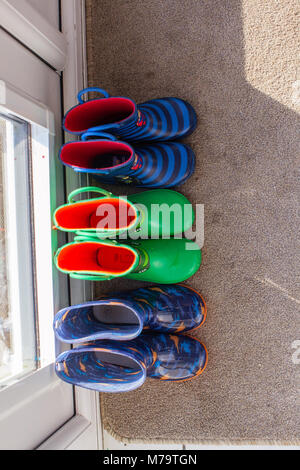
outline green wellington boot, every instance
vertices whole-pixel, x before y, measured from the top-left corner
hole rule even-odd
[[[99,238],[118,236],[126,232],[130,234],[137,232],[139,238],[155,238],[171,236],[182,233],[191,228],[194,221],[194,212],[191,204],[186,197],[175,191],[167,189],[160,189],[150,190],[125,197],[115,196],[109,192],[97,187],[85,187],[73,191],[68,198],[68,203],[57,208],[54,214],[54,222],[57,228],[64,231],[79,232],[84,235],[97,234]],[[96,192],[102,195],[94,198],[79,201],[75,201],[74,197],[81,193],[89,192]]]
[[[199,269],[201,262],[201,251],[197,244],[189,240],[179,239],[138,240],[138,241],[127,240],[125,244],[115,240],[100,240],[96,237],[76,236],[74,242],[61,247],[55,254],[55,264],[60,271],[67,273],[74,278],[90,280],[108,280],[118,277],[124,277],[137,280],[154,282],[164,284],[170,284],[182,282],[190,277]]]

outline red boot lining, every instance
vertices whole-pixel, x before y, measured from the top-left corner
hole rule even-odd
[[[62,162],[70,166],[86,169],[98,169],[100,170],[114,168],[119,165],[126,164],[132,156],[132,149],[124,143],[119,142],[91,141],[86,142],[74,142],[66,144],[61,151],[60,157]],[[115,165],[114,160],[119,160],[120,163],[116,164]]]
[[[136,257],[134,253],[126,247],[109,245],[91,242],[84,243],[81,243],[68,245],[62,248],[58,256],[57,261],[58,267],[63,270],[71,272],[87,272],[119,275],[128,271],[134,264]]]
[[[58,209],[55,214],[55,219],[58,226],[63,229],[68,230],[79,230],[91,228],[108,230],[112,229],[125,229],[132,225],[135,221],[137,216],[135,215],[131,205],[127,202],[121,199],[113,198],[107,198],[102,201],[99,200],[76,203],[64,206]]]
[[[135,110],[135,106],[131,99],[115,97],[106,98],[88,101],[87,102],[76,106],[69,111],[65,118],[64,125],[67,130],[71,132],[84,132],[92,127],[119,122],[129,117]]]

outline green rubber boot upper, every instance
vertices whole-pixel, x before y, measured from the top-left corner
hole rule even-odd
[[[125,197],[115,196],[109,192],[97,187],[85,187],[73,191],[68,198],[68,203],[57,208],[54,214],[54,223],[57,228],[64,231],[76,232],[87,236],[96,234],[101,238],[120,236],[124,239],[131,235],[135,238],[155,238],[171,236],[182,233],[191,228],[194,220],[194,212],[191,204],[186,197],[175,191],[164,189],[151,190]],[[100,193],[101,197],[87,199],[79,201],[75,201],[74,197],[80,193],[95,192]]]
[[[187,198],[180,193],[169,189],[156,189],[146,191],[128,196],[128,200],[134,204],[139,209],[141,216],[141,222],[139,228],[141,237],[157,238],[165,236],[169,234],[170,236],[183,233],[192,227],[194,220],[194,212],[191,204]],[[149,217],[144,217],[146,213]]]
[[[135,242],[126,242],[139,251],[146,253],[144,270],[140,270],[139,272],[133,271],[125,276],[131,279],[160,283],[165,284],[170,284],[182,282],[194,275],[201,265],[201,250],[197,244],[187,239],[174,239],[147,240],[139,240]]]

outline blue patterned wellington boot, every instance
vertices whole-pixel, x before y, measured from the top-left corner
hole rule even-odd
[[[133,390],[141,386],[147,377],[174,382],[189,380],[198,376],[204,371],[207,363],[207,351],[204,345],[195,338],[185,335],[170,335],[161,333],[156,335],[148,334],[142,334],[138,338],[125,342],[120,342],[105,340],[86,343],[74,349],[62,353],[56,358],[55,369],[58,377],[71,384],[101,392],[124,392]]]
[[[109,134],[93,132],[88,132],[82,135],[82,141],[76,141],[67,143],[62,146],[59,157],[63,164],[78,172],[88,173],[100,181],[110,184],[132,184],[136,186],[155,188],[168,188],[182,184],[193,174],[195,165],[195,155],[191,148],[187,145],[175,142],[157,143],[134,147],[125,142],[117,141],[115,137]],[[96,137],[97,139],[87,140],[91,137]]]
[[[105,339],[127,341],[139,336],[143,329],[167,333],[182,333],[199,327],[204,323],[206,316],[206,305],[204,300],[198,292],[184,285],[159,285],[113,295],[99,300],[64,308],[56,314],[53,325],[56,336],[59,340],[69,343],[77,343]]]
[[[109,97],[108,91],[98,88],[87,88],[78,93],[78,98],[79,104],[69,110],[64,118],[63,126],[66,131],[74,134],[81,135],[87,131],[92,131],[109,132],[128,141],[161,141],[172,140],[182,138],[192,133],[196,127],[197,121],[197,117],[195,111],[191,105],[185,101],[181,99],[173,97],[154,99],[138,105],[130,98],[122,97]],[[105,97],[98,99],[94,99],[84,102],[82,96],[91,91],[97,91]]]

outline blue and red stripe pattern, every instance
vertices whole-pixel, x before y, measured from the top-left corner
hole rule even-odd
[[[204,345],[195,338],[185,335],[171,335],[159,333],[155,335],[149,334],[142,334],[137,338],[127,342],[120,342],[105,340],[86,343],[74,349],[64,352],[57,357],[55,367],[58,377],[71,384],[101,392],[119,393],[133,390],[141,386],[147,377],[167,381],[183,381],[192,379],[198,376],[205,370],[207,363],[207,351]]]
[[[122,138],[126,138],[127,141],[143,141],[147,142],[173,140],[179,139],[187,136],[195,130],[197,123],[197,117],[194,109],[189,103],[181,99],[172,97],[156,99],[137,105],[138,113],[138,121],[125,123],[115,132]]]
[[[66,131],[74,134],[81,135],[88,131],[95,132],[108,132],[113,134],[128,141],[136,142],[141,141],[147,142],[176,140],[187,136],[193,132],[197,124],[197,118],[196,113],[191,104],[182,99],[174,97],[159,98],[148,101],[138,105],[131,99],[123,97],[109,97],[109,95],[105,90],[94,88],[88,88],[83,90],[78,94],[79,104],[70,109],[65,116],[63,122],[63,126]],[[105,96],[103,98],[90,100],[83,102],[82,95],[90,91],[97,91]]]
[[[172,142],[166,143],[158,143],[151,145],[140,147],[135,147],[136,154],[141,157],[142,166],[134,171],[134,177],[138,180],[140,185],[155,188],[161,187],[166,188],[181,185],[193,174],[195,166],[195,156],[193,151],[188,145]]]
[[[138,147],[134,147],[136,157],[135,162],[131,165],[124,165],[106,174],[93,172],[94,178],[104,182],[116,184],[120,183],[127,184],[133,184],[138,187],[159,188],[168,188],[181,185],[193,174],[195,166],[195,156],[193,150],[187,145],[175,142],[169,142],[165,143],[155,143]]]
[[[96,138],[85,140],[91,133],[82,134],[83,141],[68,142],[61,147],[59,157],[62,163],[78,172],[90,173],[101,182],[116,184],[132,184],[136,186],[154,188],[168,188],[182,184],[192,175],[195,167],[195,155],[193,151],[188,145],[176,142],[140,144],[133,147],[126,142],[97,138],[102,135],[94,131],[91,135]],[[105,134],[112,139],[113,135]]]

